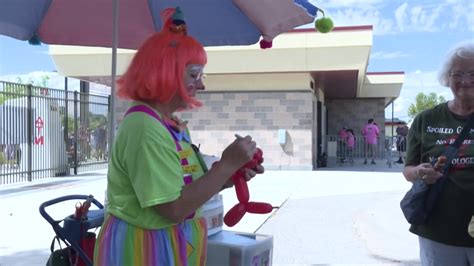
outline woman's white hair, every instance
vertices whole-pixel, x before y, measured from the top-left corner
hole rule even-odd
[[[449,87],[449,77],[451,69],[455,61],[459,59],[469,59],[474,60],[474,41],[466,41],[456,45],[456,46],[449,51],[445,58],[444,63],[438,74],[438,79],[440,84],[444,86]]]

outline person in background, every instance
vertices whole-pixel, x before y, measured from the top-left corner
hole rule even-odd
[[[458,45],[449,52],[439,73],[439,84],[450,88],[454,98],[422,112],[415,117],[409,131],[407,138],[407,149],[405,166],[403,172],[405,179],[413,183],[418,178],[429,184],[434,184],[443,175],[434,169],[430,162],[441,155],[449,143],[458,137],[460,130],[465,124],[469,116],[474,115],[474,42],[470,41]],[[447,175],[447,179],[440,197],[436,205],[428,218],[427,222],[421,225],[411,225],[409,231],[419,236],[419,241],[421,265],[474,265],[474,239],[468,234],[468,226],[474,214],[474,130],[472,129],[452,161]]]
[[[162,16],[164,28],[147,39],[137,52],[126,72],[118,81],[118,96],[134,101],[125,116],[118,130],[109,161],[107,180],[107,200],[106,217],[97,239],[94,257],[94,265],[108,266],[113,265],[206,265],[207,227],[205,218],[201,216],[201,206],[221,190],[232,185],[231,176],[237,171],[243,171],[247,180],[265,171],[261,164],[252,169],[242,169],[244,165],[252,159],[257,150],[256,144],[250,136],[238,137],[223,150],[220,160],[207,171],[198,151],[193,148],[186,122],[181,121],[173,115],[176,111],[196,108],[203,105],[195,98],[197,91],[204,89],[202,78],[207,58],[204,48],[198,41],[187,35],[186,25],[182,13],[177,9],[164,9]]]
[[[346,129],[347,131],[347,126],[343,126],[340,131],[339,129],[338,136],[338,161],[343,164],[346,159],[346,148],[347,134]]]
[[[346,139],[347,135],[347,131],[348,127],[346,126],[344,126],[339,130],[338,135],[340,139]]]
[[[106,128],[105,124],[101,124],[95,130],[93,135],[95,140],[96,154],[96,159],[99,160],[105,160],[106,158],[105,154],[106,148]]]
[[[354,164],[353,156],[355,147],[356,139],[354,131],[352,129],[348,129],[346,130],[347,134],[346,140],[347,146],[347,157],[350,164]]]
[[[78,139],[79,149],[82,153],[84,157],[84,160],[90,159],[90,148],[91,150],[90,141],[90,129],[81,124],[79,127],[78,134]]]
[[[365,155],[364,164],[367,164],[367,159],[370,152],[371,160],[372,158],[371,164],[377,164],[375,163],[375,159],[377,144],[377,140],[380,132],[379,129],[372,118],[370,119],[369,119],[367,124],[366,124],[362,130],[362,136],[364,137],[365,145]]]
[[[397,162],[395,163],[403,164],[403,158],[405,157],[406,147],[406,137],[408,134],[408,126],[403,122],[399,122],[396,131],[397,135],[396,144],[397,150],[399,154],[399,158]]]

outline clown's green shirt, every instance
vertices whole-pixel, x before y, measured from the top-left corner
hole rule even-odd
[[[202,176],[204,172],[197,156],[190,144],[185,141],[180,141],[183,151],[178,153],[173,137],[167,129],[157,120],[144,112],[133,112],[124,118],[117,133],[109,163],[108,172],[107,194],[108,200],[107,212],[131,224],[147,229],[159,229],[173,225],[171,221],[159,215],[153,206],[173,201],[179,198],[184,185],[183,177],[186,170],[192,175],[192,179],[195,180]],[[189,161],[188,168],[183,169],[181,162],[183,155]],[[196,216],[200,216],[199,209]]]

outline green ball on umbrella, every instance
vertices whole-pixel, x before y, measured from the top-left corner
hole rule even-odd
[[[331,18],[327,17],[325,17],[324,13],[325,12],[320,9],[319,11],[323,14],[323,17],[316,20],[315,23],[315,27],[319,32],[323,33],[327,33],[331,31],[334,27],[334,24]]]

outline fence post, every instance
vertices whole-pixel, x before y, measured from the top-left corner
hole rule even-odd
[[[106,148],[107,156],[107,160],[109,160],[112,152],[111,147],[112,142],[111,144],[110,132],[114,132],[115,135],[115,129],[111,128],[111,124],[110,119],[113,119],[113,115],[111,112],[115,111],[111,109],[111,96],[110,94],[107,98],[107,116],[108,121],[107,125],[108,131],[106,131],[106,141],[107,145]]]
[[[70,150],[68,149],[70,148],[68,144],[69,138],[69,133],[68,129],[69,125],[68,116],[68,79],[69,78],[65,77],[64,91],[65,95],[64,100],[65,98],[64,107],[65,111],[64,112],[64,133],[63,131],[64,136],[64,140],[66,144],[66,150]],[[70,171],[68,168],[68,172]]]
[[[74,160],[74,175],[77,175],[78,161],[77,155],[78,147],[78,115],[77,111],[78,97],[78,92],[76,91],[74,91],[74,152],[73,156]]]
[[[32,85],[28,83],[27,88],[27,140],[28,145],[27,162],[27,175],[28,181],[32,181],[32,164],[33,132],[33,126],[34,120],[33,122],[32,105]]]

